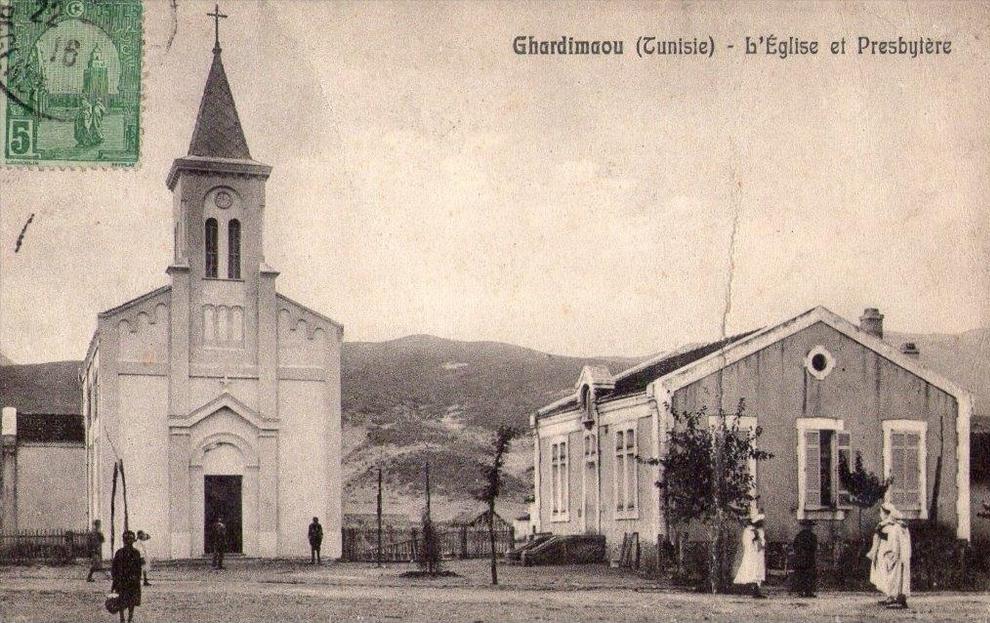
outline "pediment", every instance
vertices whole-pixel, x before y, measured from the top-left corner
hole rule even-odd
[[[221,410],[226,409],[233,413],[256,430],[261,431],[278,430],[278,423],[262,418],[257,412],[246,405],[225,389],[219,396],[192,411],[185,417],[180,420],[170,423],[170,428],[190,428]]]

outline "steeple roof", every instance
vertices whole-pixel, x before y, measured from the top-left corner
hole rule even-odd
[[[220,48],[216,47],[213,54],[213,59],[202,98],[188,154],[193,156],[247,160],[252,160],[241,125],[222,61]]]

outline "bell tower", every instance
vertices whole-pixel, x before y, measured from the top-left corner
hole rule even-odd
[[[259,369],[265,365],[266,347],[275,350],[259,332],[259,327],[274,323],[275,290],[274,283],[277,273],[264,264],[264,237],[265,184],[272,168],[251,158],[222,60],[222,51],[217,39],[187,155],[174,160],[165,184],[173,192],[174,258],[168,272],[172,279],[173,317],[173,362],[174,372],[250,378],[269,376]],[[179,413],[185,406],[177,396]]]

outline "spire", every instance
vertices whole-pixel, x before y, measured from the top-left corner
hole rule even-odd
[[[213,59],[201,102],[188,154],[195,156],[251,160],[250,154],[239,119],[221,58],[221,51],[218,44],[213,50]]]

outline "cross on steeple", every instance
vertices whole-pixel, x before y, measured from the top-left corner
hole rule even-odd
[[[217,53],[221,51],[219,40],[219,23],[220,19],[226,18],[229,16],[221,13],[220,13],[218,4],[215,4],[215,9],[213,13],[207,13],[207,15],[214,18],[215,26],[215,46],[212,52]]]

